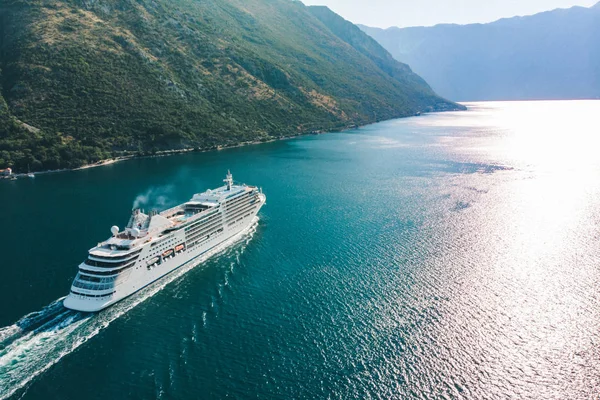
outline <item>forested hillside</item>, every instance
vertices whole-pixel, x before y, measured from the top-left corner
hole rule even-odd
[[[451,109],[459,106],[437,96],[425,82],[404,65],[392,59],[386,51],[352,24],[329,12],[327,19],[302,3],[286,0],[64,0],[4,0],[0,6],[0,67],[1,71],[0,124],[0,167],[11,166],[22,171],[29,165],[32,170],[74,167],[123,154],[146,154],[161,150],[188,148],[206,149],[252,141],[268,140],[315,131],[336,129],[396,117],[411,115],[418,111]]]

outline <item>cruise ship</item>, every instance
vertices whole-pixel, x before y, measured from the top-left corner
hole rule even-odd
[[[258,187],[234,183],[232,175],[228,172],[224,186],[194,195],[191,200],[176,207],[160,212],[152,211],[148,215],[139,209],[134,209],[125,230],[120,230],[116,225],[111,228],[112,237],[89,250],[88,258],[79,265],[79,270],[72,284],[70,293],[64,300],[64,306],[77,311],[92,312],[99,311],[123,299],[182,266],[190,262],[251,227],[259,210],[265,203],[266,197]]]

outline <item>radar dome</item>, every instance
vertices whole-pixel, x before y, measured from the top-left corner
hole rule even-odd
[[[117,226],[112,226],[111,229],[111,234],[112,232],[113,236],[116,236],[119,232],[119,227]]]
[[[139,237],[140,233],[140,230],[136,228],[133,228],[131,231],[132,236],[137,237]]]

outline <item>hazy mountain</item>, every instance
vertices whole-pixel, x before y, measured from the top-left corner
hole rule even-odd
[[[0,4],[0,168],[11,164],[22,170],[28,164],[34,169],[70,167],[99,160],[123,151],[145,152],[186,147],[207,148],[339,128],[413,114],[420,110],[447,109],[457,106],[437,96],[425,82],[404,65],[395,60],[373,40],[353,25],[327,10],[307,8],[302,3],[284,0],[6,0]]]
[[[396,28],[382,29],[360,26],[363,30],[373,37],[397,59],[408,64],[420,75],[441,95],[457,100],[565,99],[600,98],[600,3],[590,8],[576,7],[545,12],[531,16],[506,19],[487,24],[457,25],[440,25],[432,27]]]

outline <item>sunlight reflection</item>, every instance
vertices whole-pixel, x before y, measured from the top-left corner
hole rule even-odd
[[[506,380],[485,386],[484,392],[492,392],[502,385],[526,393],[537,393],[540,398],[565,398],[581,389],[583,382],[594,387],[587,374],[598,353],[590,338],[597,332],[597,299],[598,263],[596,247],[600,217],[600,140],[596,118],[599,101],[555,102],[471,103],[467,113],[438,118],[435,125],[444,135],[436,143],[450,143],[446,148],[458,162],[503,165],[509,169],[491,174],[464,174],[455,177],[455,187],[486,187],[483,195],[462,194],[474,204],[458,217],[448,216],[467,239],[459,245],[463,235],[451,242],[458,250],[440,261],[444,271],[452,258],[470,254],[470,259],[453,264],[454,271],[460,265],[465,267],[456,281],[461,282],[461,303],[456,309],[470,311],[472,315],[468,322],[486,315],[493,315],[493,321],[476,322],[469,345],[474,349],[486,349],[482,368]],[[435,332],[435,337],[446,337],[449,344],[461,340],[452,329]],[[570,377],[574,380],[552,387],[556,376]],[[458,313],[448,326],[465,323]],[[453,293],[458,291],[454,282],[450,286]]]

